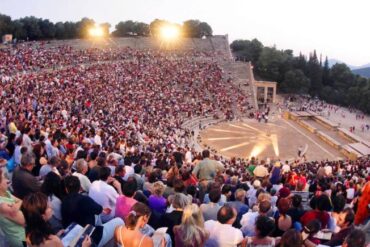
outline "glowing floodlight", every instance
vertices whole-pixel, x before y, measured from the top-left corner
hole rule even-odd
[[[258,155],[259,155],[265,150],[266,146],[266,144],[264,143],[260,143],[255,146],[253,148],[251,152],[250,157],[258,157]]]
[[[102,37],[104,34],[103,28],[98,25],[95,25],[95,26],[89,29],[89,35],[92,37]]]
[[[162,26],[160,31],[162,39],[163,39],[168,41],[173,40],[179,37],[180,33],[180,31],[178,27],[174,25],[166,25]]]

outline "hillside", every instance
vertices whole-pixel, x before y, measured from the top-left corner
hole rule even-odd
[[[370,67],[365,68],[357,69],[352,70],[353,73],[359,75],[363,77],[370,78]]]

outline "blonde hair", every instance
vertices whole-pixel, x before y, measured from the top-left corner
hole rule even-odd
[[[193,245],[196,241],[196,246],[200,246],[205,239],[207,238],[208,234],[204,228],[204,221],[202,213],[198,205],[194,204],[190,204],[185,207],[183,212],[181,225],[174,227],[180,230],[181,238],[184,241],[185,245]]]
[[[162,196],[164,192],[165,188],[165,185],[162,183],[164,182],[158,181],[154,183],[153,186],[153,193],[157,196]]]

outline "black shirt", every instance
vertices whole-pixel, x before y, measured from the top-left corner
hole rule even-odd
[[[89,224],[95,226],[95,215],[101,214],[103,210],[102,206],[101,206],[92,199],[90,197],[86,196],[76,193],[71,193],[66,196],[62,202],[61,208],[62,218],[62,223],[64,228],[68,227],[73,222],[78,224],[83,227]],[[102,236],[103,226],[96,226],[95,230],[91,237],[96,244],[99,244]]]
[[[28,195],[32,193],[40,191],[41,184],[40,183],[36,177],[32,175],[32,173],[25,169],[20,166],[18,166],[14,171],[12,179],[12,184],[14,195],[19,198],[22,199]]]

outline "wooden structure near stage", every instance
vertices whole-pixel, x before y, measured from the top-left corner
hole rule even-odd
[[[294,121],[304,128],[318,136],[322,140],[326,143],[338,150],[349,159],[354,160],[358,158],[366,156],[370,156],[370,142],[365,140],[351,132],[345,129],[340,127],[340,125],[329,120],[321,116],[316,113],[309,111],[299,111],[295,112],[285,112],[283,115],[285,119],[289,119]],[[306,120],[312,120],[319,124],[326,129],[332,131],[336,132],[339,136],[345,139],[350,143],[347,144],[342,144],[337,140],[331,136],[320,130],[316,127],[311,124]]]

